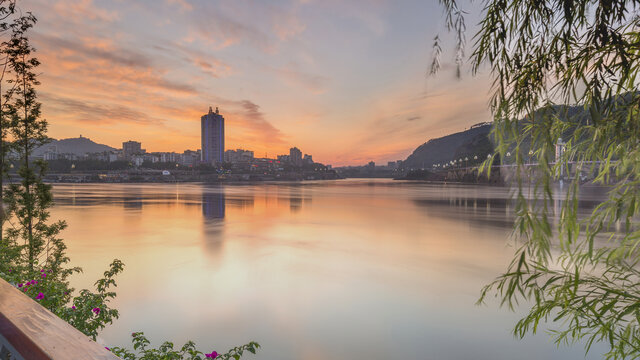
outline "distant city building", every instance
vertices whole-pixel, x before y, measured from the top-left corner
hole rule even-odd
[[[125,159],[128,160],[134,155],[138,155],[143,153],[140,142],[134,141],[128,140],[130,141],[123,142],[122,146],[123,148],[123,154]]]
[[[219,114],[218,107],[215,112],[213,112],[210,106],[209,113],[201,116],[201,144],[202,154],[201,161],[208,164],[215,165],[223,162],[224,160],[225,139],[224,122],[224,117]]]
[[[43,154],[43,159],[46,161],[57,160],[58,158],[58,154],[59,153],[55,152],[48,151]]]
[[[141,155],[133,155],[130,160],[131,160],[131,162],[134,166],[138,167],[142,165],[144,161],[144,157]]]
[[[198,151],[186,150],[179,156],[178,163],[181,165],[190,167],[196,165],[198,161],[201,157],[201,153]]]
[[[282,163],[289,163],[290,161],[290,156],[288,155],[278,155],[276,159]]]
[[[394,161],[389,161],[387,165],[388,168],[392,169],[396,169],[396,164],[398,164]]]
[[[163,162],[174,163],[178,162],[178,159],[180,155],[174,152],[155,152],[157,153],[153,153],[153,155],[157,156],[159,162]]]
[[[225,151],[225,161],[232,163],[247,163],[254,159],[254,152],[249,150],[239,149],[234,150],[229,150]]]
[[[289,157],[289,161],[294,165],[298,166],[302,165],[302,152],[296,147],[294,147],[290,149]]]
[[[367,167],[371,169],[375,169],[375,163],[374,161],[370,161],[367,165]]]
[[[303,163],[308,164],[313,164],[313,162],[312,155],[306,154],[304,154],[303,161]]]

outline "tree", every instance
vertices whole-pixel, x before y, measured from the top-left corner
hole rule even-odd
[[[70,323],[87,335],[96,338],[97,332],[118,317],[117,310],[109,308],[108,303],[116,294],[108,289],[116,284],[112,278],[123,270],[123,264],[115,259],[104,277],[96,282],[97,294],[83,289],[78,296],[72,297],[73,290],[69,285],[68,277],[82,269],[68,267],[69,258],[66,254],[67,247],[58,234],[67,226],[64,221],[49,222],[50,215],[49,210],[53,203],[51,186],[42,180],[46,172],[46,162],[31,159],[32,150],[46,142],[47,121],[40,118],[40,104],[37,100],[36,87],[39,83],[35,72],[39,62],[33,55],[35,50],[30,44],[27,34],[37,21],[30,12],[15,18],[7,27],[11,33],[10,39],[2,43],[2,49],[6,57],[6,63],[12,75],[12,96],[5,96],[6,112],[10,121],[1,124],[9,131],[13,139],[11,150],[19,159],[18,175],[21,182],[10,184],[4,192],[5,202],[11,215],[11,226],[5,229],[5,235],[0,248],[0,275],[50,310]],[[0,105],[0,117],[4,113]]]
[[[35,71],[40,62],[32,54],[34,50],[25,34],[35,24],[36,18],[28,12],[27,15],[16,18],[10,26],[12,34],[6,49],[8,63],[14,75],[13,83],[16,95],[8,105],[11,120],[10,129],[13,139],[14,150],[22,161],[18,173],[21,179],[20,183],[11,184],[6,191],[6,201],[9,209],[14,216],[17,226],[7,229],[8,240],[24,239],[26,251],[26,264],[30,272],[35,271],[40,262],[56,270],[69,260],[64,254],[65,244],[56,236],[67,226],[63,220],[48,224],[49,210],[53,202],[50,185],[43,183],[42,179],[46,170],[46,162],[30,160],[32,150],[46,142],[47,121],[41,118],[41,106],[37,99],[35,86],[39,85]]]
[[[15,87],[9,78],[10,72],[8,57],[5,51],[9,46],[9,43],[5,41],[0,44],[0,53],[2,53],[2,61],[0,75],[0,242],[2,242],[3,230],[3,226],[8,216],[5,213],[2,198],[3,198],[4,180],[8,173],[8,165],[7,157],[10,151],[11,145],[8,138],[10,124],[7,104],[11,102],[15,89]],[[15,0],[0,0],[0,34],[5,35],[10,29],[10,25],[6,20],[15,13]]]
[[[532,304],[529,313],[516,324],[514,332],[521,337],[538,330],[539,324],[549,320],[563,325],[552,332],[558,344],[583,340],[588,351],[594,341],[608,342],[610,349],[606,358],[621,359],[640,359],[640,250],[640,230],[638,218],[640,206],[640,94],[638,90],[638,72],[640,68],[640,20],[637,0],[584,1],[566,0],[524,1],[486,0],[470,60],[474,74],[488,66],[493,79],[490,104],[494,119],[493,137],[497,156],[510,152],[516,164],[515,235],[518,246],[514,258],[503,275],[483,289],[481,300],[494,292],[504,305],[511,306],[524,299]],[[581,175],[593,177],[595,183],[607,186],[606,198],[586,215],[579,213]],[[464,14],[455,0],[442,0],[449,19],[456,19]],[[554,151],[561,137],[565,140],[566,151]],[[527,158],[536,159],[536,166],[532,171],[524,164]],[[585,110],[576,112],[564,104],[577,104]],[[554,185],[564,177],[568,182],[565,188]],[[563,204],[556,213],[553,208],[554,200]],[[458,36],[458,44],[464,44],[464,37]]]

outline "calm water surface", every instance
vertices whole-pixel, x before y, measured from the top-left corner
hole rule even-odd
[[[518,316],[491,303],[484,306],[474,306],[481,287],[504,269],[513,251],[507,240],[512,222],[507,189],[493,187],[432,185],[381,180],[342,180],[338,181],[224,186],[189,184],[110,184],[54,185],[54,217],[65,219],[70,226],[64,233],[73,263],[85,269],[74,281],[77,288],[90,287],[115,257],[126,263],[126,270],[118,279],[116,306],[122,317],[102,332],[99,341],[109,346],[130,346],[130,332],[143,330],[155,344],[168,339],[179,345],[192,338],[203,350],[222,350],[254,340],[263,346],[258,355],[247,359],[443,359],[585,359],[581,346],[557,348],[545,334],[516,341],[510,331]],[[600,358],[602,347],[587,358]]]

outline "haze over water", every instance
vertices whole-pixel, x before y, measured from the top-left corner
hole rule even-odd
[[[263,345],[255,359],[307,360],[326,359],[585,359],[581,346],[557,348],[545,334],[516,341],[510,333],[518,315],[498,307],[493,300],[483,306],[474,306],[482,286],[506,269],[514,248],[508,246],[513,210],[508,201],[508,189],[498,187],[434,185],[386,180],[353,180],[247,185],[155,184],[60,184],[53,186],[56,205],[51,214],[68,222],[69,228],[62,235],[67,242],[73,265],[84,267],[84,273],[76,278],[75,288],[90,287],[115,257],[126,263],[125,272],[118,277],[117,298],[113,305],[120,310],[121,318],[102,332],[99,340],[108,346],[130,346],[130,332],[143,330],[154,344],[171,339],[178,347],[191,338],[200,349],[221,351],[254,340]],[[601,347],[586,358],[600,358]]]

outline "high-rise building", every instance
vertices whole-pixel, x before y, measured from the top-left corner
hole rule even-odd
[[[138,155],[143,153],[140,142],[133,141],[129,140],[131,141],[123,142],[122,147],[123,145],[123,152],[124,158],[128,160],[129,159],[134,155]]]
[[[290,162],[294,165],[299,166],[302,164],[302,152],[296,147],[292,147],[294,148],[290,148],[289,158]]]
[[[202,152],[201,159],[203,163],[214,165],[222,163],[224,161],[225,143],[224,118],[219,112],[218,108],[213,112],[210,106],[209,112],[201,117],[201,148]]]

